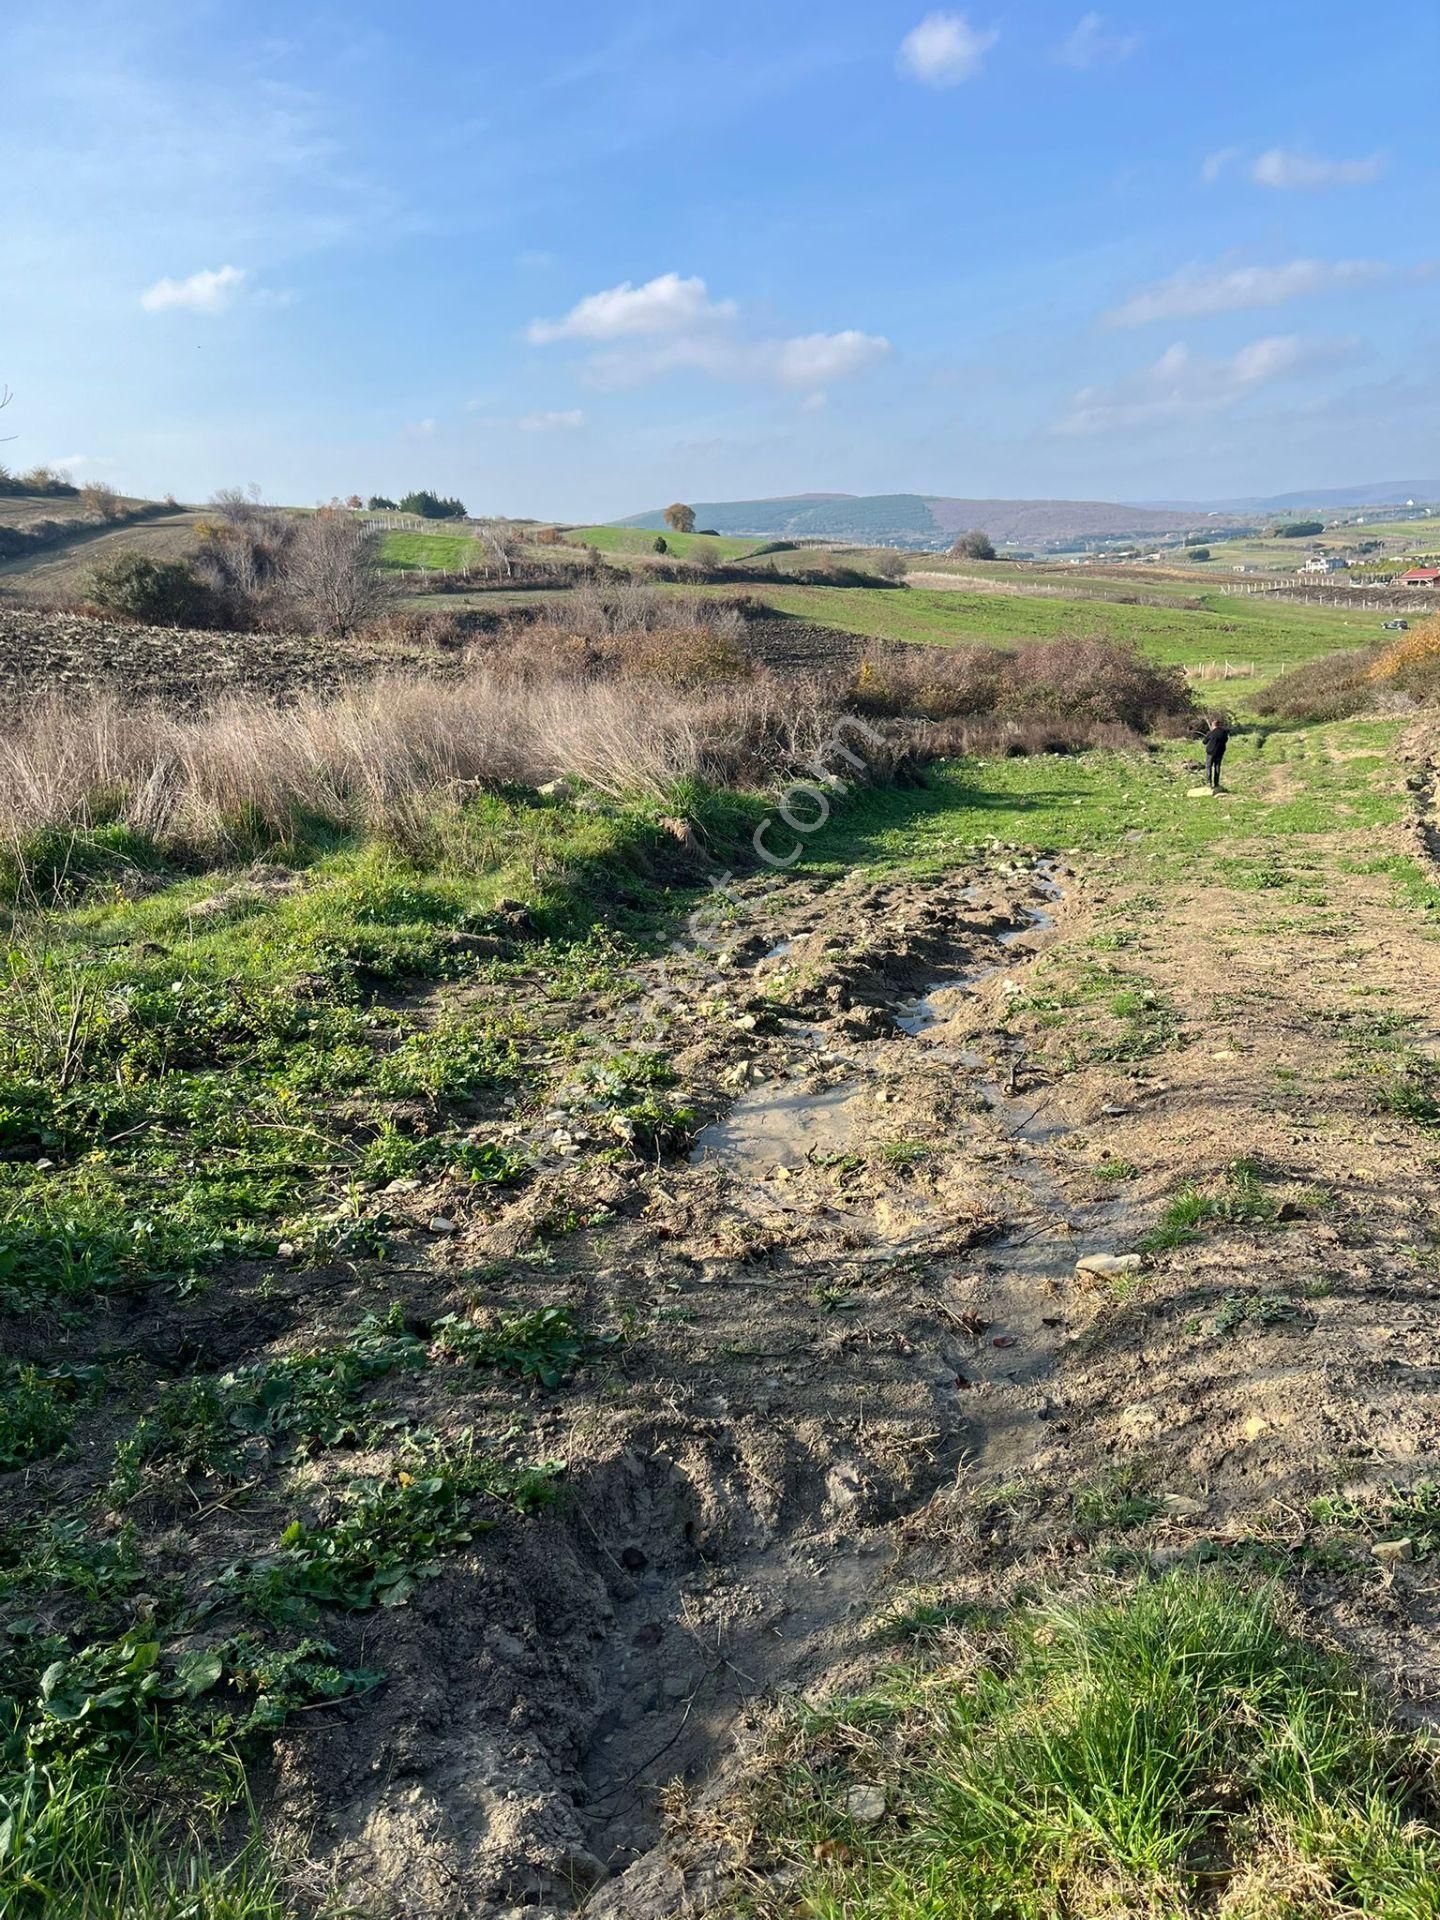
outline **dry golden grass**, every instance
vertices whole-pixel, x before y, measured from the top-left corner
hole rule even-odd
[[[509,675],[482,669],[452,681],[394,676],[354,684],[332,697],[309,696],[281,709],[254,695],[236,695],[201,717],[182,717],[158,707],[131,708],[112,693],[77,702],[56,698],[33,708],[24,727],[0,740],[0,837],[18,846],[37,833],[117,822],[163,845],[208,854],[260,837],[283,842],[306,822],[370,828],[409,838],[442,798],[477,787],[534,786],[567,774],[610,796],[664,796],[685,781],[755,786],[780,776],[821,747],[837,716],[822,694],[765,677],[686,692],[655,680]]]

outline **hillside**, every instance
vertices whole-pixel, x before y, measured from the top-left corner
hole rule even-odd
[[[980,499],[902,493],[862,496],[827,494],[807,494],[741,501],[693,503],[699,525],[726,534],[795,538],[828,538],[862,543],[931,547],[945,546],[963,528],[984,527],[996,541],[1015,546],[1062,545],[1082,539],[1183,533],[1196,523],[1198,513],[1094,501]],[[656,509],[615,522],[618,526],[660,529],[664,524],[662,510]]]

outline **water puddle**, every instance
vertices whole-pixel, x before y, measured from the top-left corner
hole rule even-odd
[[[916,1037],[954,1017],[965,1000],[972,995],[988,980],[1006,969],[999,963],[935,981],[920,994],[902,1004],[895,1016],[897,1027]],[[1025,906],[1023,924],[1003,930],[996,936],[998,945],[1007,948],[1050,930],[1056,918],[1047,906]],[[1058,883],[1046,869],[1038,868],[1034,877],[1048,899],[1053,902],[1060,898],[1061,890]]]
[[[726,1117],[703,1129],[696,1139],[690,1157],[691,1165],[718,1168],[739,1176],[760,1180],[778,1167],[795,1167],[813,1155],[846,1151],[854,1145],[861,1130],[864,1087],[854,1082],[847,1082],[818,1093],[794,1085],[758,1089],[737,1101]]]

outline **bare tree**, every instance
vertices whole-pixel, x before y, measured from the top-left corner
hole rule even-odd
[[[390,585],[376,569],[378,540],[343,512],[321,509],[300,522],[286,558],[283,586],[287,610],[305,626],[327,637],[345,636],[380,614],[390,596]]]
[[[0,411],[9,406],[13,398],[12,392],[7,385],[0,385]],[[8,440],[12,440],[18,436],[4,436]]]
[[[512,575],[518,544],[515,535],[505,523],[497,521],[481,521],[476,524],[476,535],[488,553],[493,569],[508,579]]]

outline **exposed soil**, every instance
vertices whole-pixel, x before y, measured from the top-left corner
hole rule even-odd
[[[1434,944],[1395,908],[1382,879],[1356,875],[1343,927],[1324,909],[1281,944],[1235,919],[1234,896],[1200,889],[1157,920],[1144,896],[1059,871],[785,889],[757,896],[725,985],[722,1033],[680,1013],[666,1036],[686,1084],[717,1115],[689,1166],[626,1177],[586,1173],[584,1123],[560,1128],[565,1191],[615,1208],[613,1225],[568,1243],[551,1271],[493,1281],[497,1300],[581,1299],[646,1325],[612,1374],[536,1414],[550,1448],[569,1459],[571,1500],[559,1515],[513,1530],[427,1592],[418,1619],[383,1630],[386,1699],[350,1727],[288,1745],[279,1804],[329,1848],[343,1885],[405,1914],[567,1912],[593,1882],[585,1913],[612,1917],[727,1911],[731,1871],[754,1867],[715,1839],[724,1802],[779,1697],[835,1682],[866,1658],[866,1621],[916,1580],[990,1598],[1059,1574],[1079,1542],[1068,1508],[1073,1488],[1137,1475],[1162,1508],[1136,1539],[1157,1558],[1258,1533],[1302,1538],[1304,1504],[1317,1490],[1413,1480],[1440,1457],[1440,1428],[1423,1392],[1440,1364],[1434,1264],[1415,1253],[1433,1231],[1434,1146],[1411,1126],[1377,1120],[1364,1081],[1344,1079],[1357,986],[1427,1024],[1433,1017]],[[1119,925],[1182,1020],[1178,1044],[1145,1062],[1069,1064],[1053,1023],[1007,1009],[1102,927]],[[1377,1565],[1368,1581],[1301,1573],[1305,1595],[1423,1711],[1440,1695],[1433,1602],[1409,1568]],[[1076,1271],[1088,1255],[1128,1252],[1184,1181],[1218,1182],[1241,1154],[1257,1163],[1276,1218],[1220,1225],[1120,1282]],[[456,1263],[506,1252],[544,1197],[533,1193],[510,1214],[470,1228]],[[1234,1295],[1285,1302],[1277,1317],[1214,1331]],[[775,1032],[746,1028],[760,987],[789,1008]]]
[[[434,651],[355,641],[317,641],[305,636],[208,632],[111,622],[83,615],[0,608],[0,710],[46,695],[114,690],[133,701],[151,701],[185,709],[203,708],[234,692],[257,692],[280,700],[303,691],[332,691],[347,680],[389,669],[436,668]]]
[[[444,1312],[567,1305],[625,1338],[554,1394],[423,1371],[404,1385],[403,1413],[433,1432],[511,1424],[523,1456],[566,1461],[565,1499],[548,1515],[502,1522],[397,1612],[343,1617],[332,1631],[342,1658],[387,1672],[376,1696],[316,1714],[281,1739],[266,1802],[273,1824],[311,1859],[303,1881],[404,1920],[721,1915],[766,1866],[737,1847],[725,1811],[780,1698],[830,1687],[869,1660],[869,1622],[917,1582],[987,1599],[1055,1578],[1082,1549],[1071,1497],[1119,1473],[1160,1505],[1126,1541],[1157,1559],[1259,1536],[1286,1549],[1304,1542],[1314,1492],[1413,1481],[1440,1466],[1440,1330],[1434,1135],[1377,1110],[1351,1041],[1374,1008],[1415,1021],[1416,1044],[1435,1055],[1435,939],[1380,872],[1348,872],[1340,839],[1317,851],[1328,893],[1298,870],[1279,919],[1265,897],[1204,883],[1161,900],[1144,889],[1143,853],[1036,863],[1001,847],[985,869],[917,877],[747,882],[719,963],[671,959],[676,998],[653,1024],[655,978],[621,979],[557,1005],[543,976],[436,997],[503,995],[623,1045],[659,1042],[705,1124],[687,1161],[597,1160],[594,1106],[578,1088],[541,1113],[496,1107],[485,1126],[535,1148],[539,1175],[508,1203],[458,1184],[392,1191],[405,1263],[234,1281],[166,1312],[115,1302],[101,1338],[161,1371],[232,1365],[401,1297],[417,1326]],[[1440,1705],[1436,1604],[1421,1569],[1388,1563],[1355,1580],[1296,1563],[1301,1596],[1428,1716]],[[1163,1040],[1123,1058],[1087,1043],[1080,1014],[1054,1016],[1053,984],[1113,953],[1175,1014]],[[1109,1277],[1076,1263],[1130,1252],[1186,1181],[1217,1191],[1242,1156],[1272,1205]],[[150,1551],[204,1575],[272,1535],[276,1509],[243,1501],[155,1516]],[[341,1467],[328,1456],[303,1471],[312,1508]],[[535,1249],[534,1228],[560,1211],[581,1224]],[[45,1467],[57,1503],[88,1461]],[[1279,1303],[1251,1316],[1231,1301]]]

